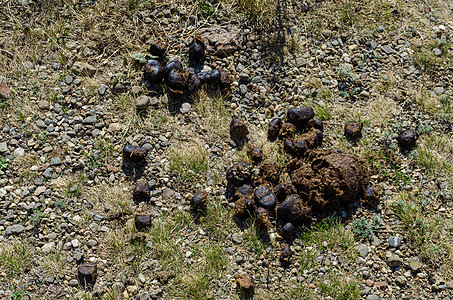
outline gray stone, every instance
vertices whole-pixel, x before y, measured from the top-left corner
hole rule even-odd
[[[443,55],[442,54],[442,50],[438,48],[435,48],[431,51],[433,51],[434,55],[439,56]]]
[[[445,93],[445,89],[442,87],[435,87],[433,90],[436,95],[441,95]]]
[[[45,100],[42,100],[38,102],[38,107],[42,110],[48,110],[50,109],[50,105],[49,101]]]
[[[67,84],[71,84],[73,82],[73,78],[72,76],[68,74],[68,75],[65,76],[65,83]]]
[[[47,128],[47,125],[43,122],[45,121],[39,120],[38,119],[35,123],[39,128],[43,128],[43,129]]]
[[[5,231],[6,235],[9,235],[18,234],[24,231],[24,227],[21,225],[18,224],[14,225],[7,227]]]
[[[159,104],[159,99],[156,97],[152,97],[150,100],[150,106],[158,106]]]
[[[379,297],[376,295],[368,295],[366,299],[367,300],[379,300]]]
[[[232,236],[233,243],[234,242],[238,244],[242,243],[243,239],[242,235],[239,233],[234,233]]]
[[[55,246],[55,242],[50,242],[42,246],[42,248],[41,248],[43,253],[47,253],[46,254],[51,252]]]
[[[70,287],[77,287],[78,285],[78,281],[75,279],[71,279],[68,284],[69,284]]]
[[[50,165],[53,166],[57,166],[61,165],[61,161],[59,157],[55,157],[50,160]]]
[[[99,95],[103,96],[103,94],[104,96],[107,89],[107,86],[105,84],[101,84],[99,88],[98,87],[98,91]]]
[[[7,143],[6,142],[2,142],[1,144],[0,142],[0,153],[5,153],[9,151],[7,145]]]
[[[83,124],[90,125],[95,124],[97,121],[97,116],[95,115],[91,116],[86,117],[83,121]]]
[[[394,268],[398,267],[402,265],[403,261],[398,255],[393,255],[387,260],[387,264],[392,268]]]
[[[136,108],[140,110],[143,110],[148,108],[150,104],[150,100],[151,100],[149,96],[143,95],[136,100]]]
[[[393,53],[394,50],[393,49],[391,45],[386,45],[382,47],[382,48],[386,54],[390,54]]]
[[[364,244],[361,244],[357,246],[357,249],[361,257],[365,258],[367,256],[369,252],[369,248],[368,246]]]
[[[391,236],[388,238],[388,242],[390,247],[399,248],[401,245],[401,237],[395,236]]]
[[[43,174],[44,177],[50,179],[52,176],[53,170],[54,169],[50,167],[46,169]]]

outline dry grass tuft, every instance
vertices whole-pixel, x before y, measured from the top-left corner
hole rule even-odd
[[[181,179],[188,179],[205,178],[206,173],[209,168],[209,154],[205,147],[203,142],[200,139],[196,138],[187,144],[180,142],[174,145],[169,149],[170,167],[170,171],[176,171],[179,175]]]
[[[428,172],[434,175],[442,174],[451,179],[453,175],[453,167],[452,163],[453,159],[453,135],[432,133],[429,135],[421,137],[417,150],[418,155],[417,160]]]

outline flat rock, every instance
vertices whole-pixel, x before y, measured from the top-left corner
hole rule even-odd
[[[149,107],[151,98],[149,96],[143,95],[138,98],[137,99],[135,104],[137,109],[142,110],[147,109]]]
[[[361,244],[357,246],[357,249],[361,257],[364,258],[368,255],[369,251],[369,247],[368,246],[364,244]]]
[[[224,56],[229,55],[235,52],[241,48],[244,40],[239,27],[234,25],[232,26],[214,26],[203,31],[200,34],[203,39],[207,41],[207,50],[217,56]]]
[[[37,196],[38,196],[45,192],[46,188],[45,186],[40,186],[34,191],[34,195]]]
[[[95,115],[91,116],[86,117],[83,121],[83,124],[90,125],[95,124],[97,120],[97,116]]]
[[[81,74],[82,73],[91,76],[95,74],[96,72],[96,68],[93,66],[85,62],[75,62],[72,67],[72,71],[77,74]]]
[[[54,248],[55,246],[55,242],[50,242],[42,246],[42,252],[46,254],[51,252]]]
[[[399,248],[401,245],[401,237],[395,236],[390,236],[388,239],[389,246],[395,248]]]
[[[7,145],[7,143],[6,142],[2,142],[1,144],[0,142],[0,153],[5,153],[9,151]]]
[[[116,131],[120,131],[122,129],[122,125],[118,123],[112,123],[110,124],[108,129],[111,131],[115,132]]]
[[[0,99],[7,99],[9,98],[10,90],[9,86],[8,86],[4,83],[0,83]]]
[[[6,235],[11,235],[18,234],[24,231],[24,227],[21,225],[18,224],[14,225],[7,227],[5,231]]]
[[[48,110],[50,109],[50,105],[49,101],[45,100],[42,100],[38,102],[38,105],[39,109],[44,110]]]

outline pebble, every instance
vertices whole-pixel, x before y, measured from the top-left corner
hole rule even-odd
[[[82,123],[86,125],[92,125],[96,123],[97,121],[97,116],[95,115],[91,116],[89,116],[84,119]]]
[[[357,249],[361,257],[364,258],[368,255],[369,251],[369,247],[368,246],[364,244],[359,244],[361,245],[357,246]]]
[[[7,143],[5,142],[1,142],[0,145],[0,153],[5,153],[9,151],[7,145]]]
[[[104,84],[101,84],[99,88],[98,89],[99,96],[100,95],[102,96],[105,95],[107,88],[108,87]]]
[[[55,245],[55,241],[54,243],[53,241],[43,245],[42,248],[41,247],[43,253],[47,254],[51,252],[54,249]]]
[[[185,114],[189,112],[191,108],[191,105],[190,104],[186,102],[187,103],[183,103],[181,106],[180,111],[182,114]]]
[[[243,238],[242,234],[238,233],[234,233],[232,236],[233,243],[234,241],[237,244],[241,244],[243,242]]]
[[[398,267],[402,265],[403,261],[398,255],[391,255],[387,261],[388,265],[392,268],[394,268]]]
[[[138,98],[137,97],[136,104],[136,108],[140,110],[144,110],[148,108],[150,104],[150,97],[145,95],[143,95]]]
[[[401,245],[401,237],[397,236],[390,236],[388,239],[388,243],[390,247],[397,248],[399,248]]]

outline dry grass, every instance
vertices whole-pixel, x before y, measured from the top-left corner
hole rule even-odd
[[[130,214],[133,210],[133,201],[130,195],[131,193],[121,186],[116,185],[112,186],[112,185],[99,184],[87,191],[82,191],[83,194],[89,202],[93,203],[95,211],[106,213],[111,216],[114,216],[122,214]]]
[[[225,97],[218,92],[214,93],[208,93],[206,89],[202,89],[197,92],[194,101],[194,106],[197,112],[201,117],[205,126],[204,125],[204,129],[213,134],[219,135],[222,137],[227,137],[229,128],[230,117],[230,113],[225,100]]]
[[[417,159],[420,165],[422,165],[431,175],[445,175],[446,177],[451,179],[453,175],[453,167],[452,163],[453,159],[453,135],[449,134],[441,134],[431,133],[430,135],[422,136],[419,142],[417,149],[418,155]]]
[[[209,154],[201,140],[196,138],[196,139],[190,141],[188,144],[181,142],[172,145],[169,151],[169,158],[170,166],[169,164],[170,171],[176,171],[179,175],[181,179],[188,179],[192,180],[196,179],[200,179],[204,180],[206,173],[209,168]]]
[[[393,100],[388,98],[382,97],[378,97],[378,98],[369,102],[367,108],[367,117],[371,122],[374,126],[380,126],[387,125],[389,121],[390,121],[397,115],[399,111],[399,107],[397,103]]]

